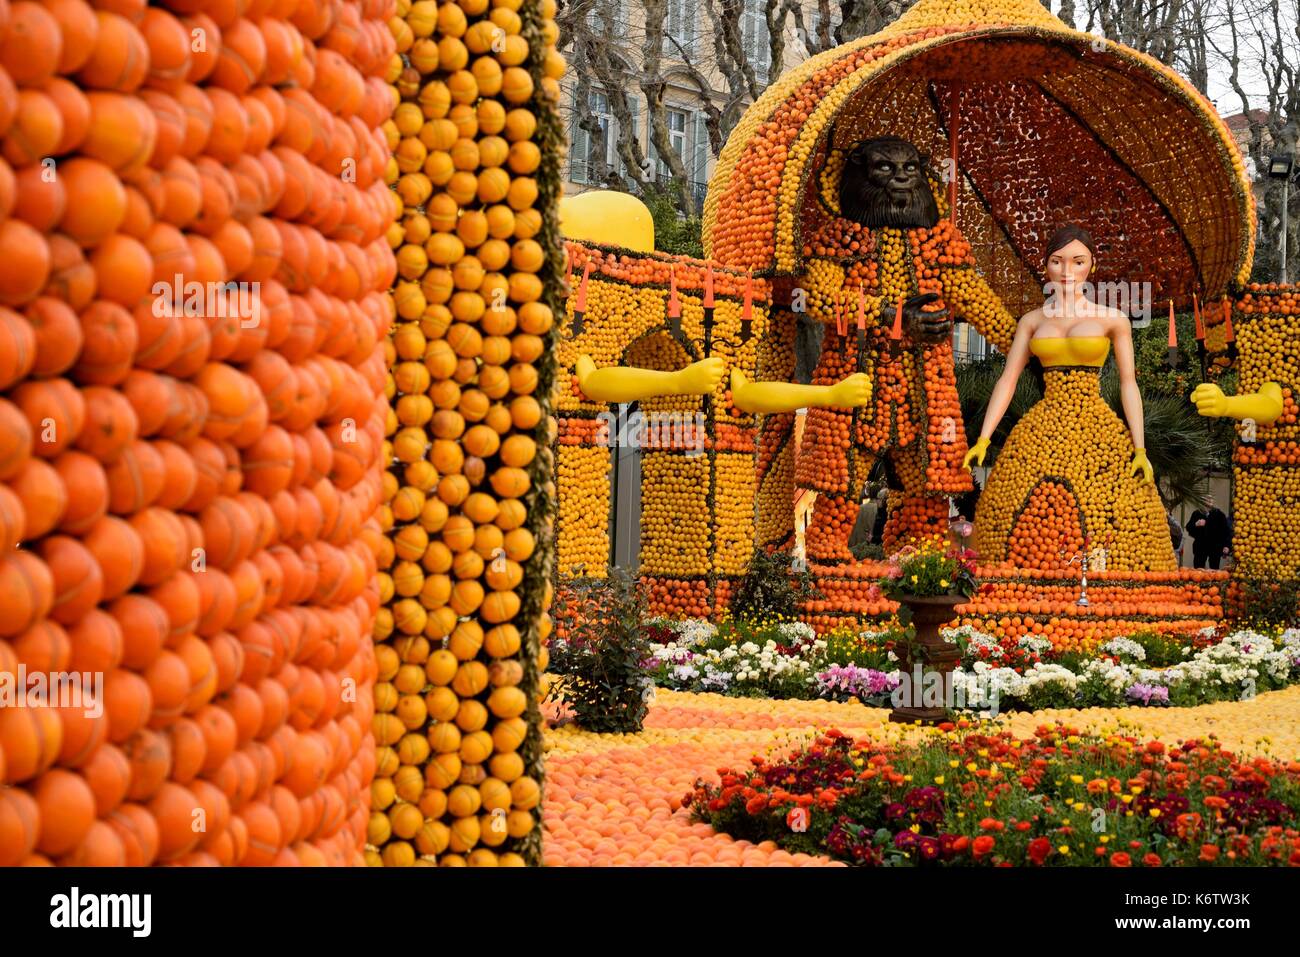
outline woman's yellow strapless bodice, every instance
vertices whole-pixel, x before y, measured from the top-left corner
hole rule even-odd
[[[1109,349],[1109,338],[1105,336],[1071,336],[1067,337],[1049,337],[1031,338],[1030,343],[1030,351],[1039,358],[1045,368],[1064,366],[1085,366],[1100,367],[1105,363]]]

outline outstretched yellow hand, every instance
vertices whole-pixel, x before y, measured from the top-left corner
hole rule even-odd
[[[696,394],[703,395],[712,394],[722,379],[726,371],[726,365],[723,359],[712,356],[700,360],[685,367],[675,374],[675,383],[679,394]]]
[[[1202,383],[1195,388],[1191,394],[1190,399],[1196,407],[1199,414],[1206,417],[1224,417],[1227,413],[1228,405],[1227,398],[1219,386],[1212,383]]]
[[[871,401],[873,383],[871,377],[865,373],[854,373],[834,384],[831,388],[833,392],[832,407],[856,408],[867,405]]]
[[[1282,388],[1277,382],[1269,381],[1264,383],[1257,392],[1227,397],[1220,387],[1211,383],[1203,383],[1195,388],[1190,397],[1200,415],[1207,417],[1229,417],[1239,420],[1253,420],[1257,425],[1270,426],[1282,415],[1284,407]]]
[[[739,369],[733,366],[730,379],[732,402],[739,410],[764,414],[790,412],[803,408],[854,408],[866,405],[870,400],[872,393],[872,379],[865,373],[852,374],[830,386],[808,385],[775,381],[751,382]]]
[[[1148,459],[1144,449],[1136,449],[1130,468],[1130,474],[1142,473],[1139,485],[1153,483],[1154,475],[1153,469]]]
[[[964,457],[962,463],[962,467],[971,470],[975,464],[982,466],[989,446],[989,439],[985,437],[981,437],[968,451]]]

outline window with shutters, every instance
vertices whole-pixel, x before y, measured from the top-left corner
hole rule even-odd
[[[586,15],[589,28],[599,36],[624,37],[627,32],[628,21],[626,0],[594,0]]]
[[[575,101],[573,124],[570,140],[573,145],[570,154],[570,178],[574,183],[597,184],[601,181],[601,170],[613,167],[615,152],[616,124],[610,109],[607,95],[603,92],[593,90],[589,92],[586,109],[582,110]],[[604,165],[600,161],[598,139],[580,125],[585,116],[593,116],[603,133],[604,147]]]
[[[665,119],[668,127],[670,144],[674,153],[678,156],[687,175],[691,176],[691,164],[688,158],[687,147],[687,112],[681,109],[669,108],[665,112]],[[656,158],[656,178],[661,182],[667,182],[672,175],[670,166],[663,158]],[[651,141],[652,153],[658,154]]]
[[[808,47],[810,51],[821,51],[822,12],[819,5],[811,10],[806,21],[808,36]],[[842,18],[840,8],[832,8],[827,28],[831,47],[835,44],[835,30],[840,26]]]
[[[765,0],[744,0],[741,25],[741,40],[745,58],[752,68],[759,83],[766,84],[770,61],[770,49],[767,22],[764,14]]]
[[[695,27],[698,14],[698,0],[666,0],[666,5],[662,51],[663,55],[677,59],[689,58],[694,55]]]

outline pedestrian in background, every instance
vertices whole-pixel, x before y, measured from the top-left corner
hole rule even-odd
[[[1210,494],[1204,508],[1195,510],[1186,526],[1186,530],[1192,538],[1194,567],[1219,569],[1222,558],[1229,553],[1232,534],[1232,526],[1224,512],[1218,508],[1216,498]]]

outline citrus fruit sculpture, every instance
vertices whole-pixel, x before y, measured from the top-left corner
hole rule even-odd
[[[1232,309],[1206,311],[1215,321],[1205,336],[1220,345],[1219,356],[1238,365],[1239,395],[1225,397],[1217,385],[1201,385],[1191,397],[1203,415],[1232,417],[1239,420],[1233,458],[1234,487],[1233,498],[1234,529],[1233,550],[1241,576],[1265,580],[1292,580],[1300,575],[1300,506],[1300,425],[1297,421],[1297,384],[1300,373],[1300,289],[1293,285],[1251,284]]]
[[[393,53],[387,0],[282,2],[21,0],[0,5],[0,626],[0,673],[69,676],[88,696],[73,703],[30,695],[0,717],[0,865],[355,864],[362,860],[375,755],[370,733],[375,662],[369,635],[380,600],[374,571],[383,536],[373,515],[382,498],[383,390],[394,259],[383,237],[397,210],[382,176],[389,158],[380,128],[394,105],[383,76]]]
[[[754,376],[758,344],[764,339],[768,285],[742,272],[689,258],[572,241],[567,243],[571,292],[567,299],[565,334],[557,349],[562,375],[557,381],[559,519],[557,526],[557,571],[561,577],[603,577],[610,558],[610,446],[641,446],[640,568],[655,612],[707,615],[725,605],[731,581],[745,571],[753,543],[753,415],[734,406],[722,368]],[[585,394],[580,383],[594,370],[602,375],[627,376],[642,397],[634,423],[621,432],[606,395],[600,402]],[[712,389],[662,393],[663,383],[692,370],[707,372]]]
[[[1001,376],[990,397],[979,439],[965,457],[963,465],[982,464],[993,432],[1009,406],[1019,380],[1031,359],[1040,362],[1045,381],[1043,398],[1016,423],[975,509],[975,548],[986,562],[1010,559],[1019,566],[1037,569],[1065,569],[1095,548],[1105,568],[1171,570],[1176,564],[1164,511],[1146,454],[1142,399],[1137,383],[1129,316],[1091,298],[1087,277],[1096,263],[1090,234],[1071,224],[1059,229],[1048,244],[1050,293],[1040,308],[1021,318]],[[1113,346],[1127,423],[1121,421],[1101,397],[1098,379]]]
[[[903,263],[937,254],[910,283],[916,292],[946,271],[984,280],[993,295],[968,295],[969,319],[978,326],[1003,324],[1002,345],[1009,343],[1008,317],[1022,315],[1041,303],[1043,245],[1062,221],[1077,221],[1097,237],[1099,248],[1116,251],[1101,279],[1150,284],[1150,298],[1189,307],[1194,294],[1213,299],[1246,281],[1253,251],[1255,212],[1241,154],[1215,109],[1183,78],[1145,54],[1068,27],[1033,0],[950,3],[921,0],[887,28],[814,57],[778,78],[746,112],[723,148],[704,207],[705,256],[770,277],[776,293],[768,334],[792,341],[798,309],[813,311],[837,332],[823,344],[823,355],[845,356],[859,313],[870,330],[891,330],[898,289],[887,289],[885,315],[873,315],[871,294],[890,279],[878,264],[875,275],[853,275],[853,264]],[[942,202],[941,225],[970,246],[955,257],[938,231],[920,244],[873,249],[873,238],[836,224],[836,186],[855,143],[887,136],[903,137],[928,156]],[[935,385],[942,362],[875,384],[876,407],[925,411],[918,424],[904,417],[892,442],[921,427],[909,471],[918,479],[965,442],[944,442],[946,387]],[[764,543],[789,541],[794,493],[791,423],[773,415],[761,425],[757,532]],[[823,437],[810,421],[806,455],[799,458],[807,480],[840,483],[849,475],[847,422],[827,423]],[[809,537],[810,554],[847,561],[840,541],[851,524],[857,489],[825,488],[845,501],[827,499]],[[912,507],[901,513],[889,539],[941,522],[941,499],[913,494]],[[776,352],[784,361],[760,367],[760,379],[789,381],[793,357]],[[1197,187],[1191,186],[1183,145],[1194,142]],[[928,474],[931,492],[940,491],[948,478]],[[950,270],[969,257],[975,269]],[[940,283],[946,306],[961,313]],[[957,484],[963,447],[950,477]]]

